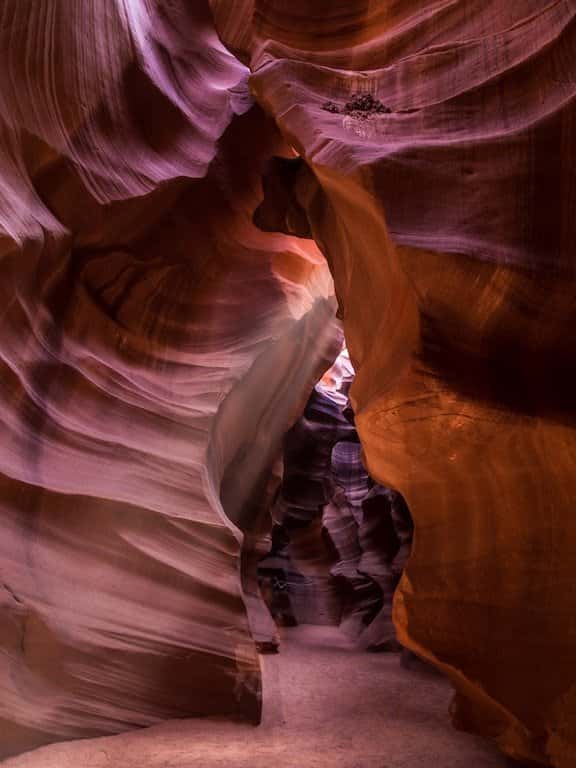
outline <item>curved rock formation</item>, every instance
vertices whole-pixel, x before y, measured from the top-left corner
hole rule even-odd
[[[303,160],[299,170],[275,167],[270,197],[257,218],[288,232],[311,233],[331,264],[348,344],[358,375],[351,394],[370,473],[404,493],[416,522],[415,550],[395,606],[402,641],[447,672],[457,687],[454,718],[458,725],[493,737],[510,755],[564,767],[576,765],[576,637],[573,554],[576,544],[572,507],[576,450],[573,403],[575,360],[569,332],[576,311],[573,249],[576,221],[572,211],[576,188],[572,149],[576,138],[574,47],[576,43],[576,8],[568,2],[471,3],[439,1],[327,3],[246,1],[236,12],[253,20],[249,31],[237,24],[222,1],[212,2],[224,40],[252,68],[252,90]]]
[[[219,43],[206,3],[66,2],[35,0],[3,4],[0,28],[2,66],[1,224],[0,290],[2,295],[0,484],[2,535],[0,546],[0,756],[52,740],[113,732],[189,714],[226,714],[259,719],[259,668],[241,597],[236,509],[220,501],[220,484],[232,464],[244,480],[235,503],[245,500],[314,382],[336,352],[332,281],[323,258],[312,243],[257,231],[250,219],[260,197],[259,177],[268,156],[287,151],[274,126],[251,102],[246,86],[247,70]]]
[[[405,494],[416,524],[415,549],[395,604],[401,641],[445,671],[456,685],[456,724],[495,738],[508,754],[564,768],[576,765],[576,635],[573,555],[576,539],[572,510],[576,453],[573,398],[576,366],[569,330],[576,311],[574,273],[576,175],[574,171],[576,9],[570,0],[487,0],[480,4],[451,0],[4,0],[0,5],[0,282],[1,302],[0,593],[0,755],[52,740],[114,731],[193,713],[259,717],[258,670],[239,578],[240,528],[249,533],[284,431],[294,422],[314,382],[336,354],[334,286],[357,377],[351,394],[369,473]],[[248,72],[253,93],[268,117],[250,102]]]

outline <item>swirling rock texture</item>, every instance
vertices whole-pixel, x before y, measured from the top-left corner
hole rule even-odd
[[[258,574],[271,614],[280,626],[300,624],[334,624],[360,648],[372,650],[400,650],[391,619],[392,598],[411,549],[413,527],[409,511],[400,495],[373,483],[362,462],[362,451],[347,395],[354,376],[345,347],[332,366],[313,390],[303,414],[285,436],[283,444],[283,477],[271,509],[271,517],[274,521],[269,552],[258,562]],[[263,650],[278,650],[278,632],[261,621],[263,632],[258,638]]]
[[[333,285],[326,263],[312,242],[260,232],[250,221],[260,198],[260,176],[267,157],[288,152],[273,123],[250,101],[246,69],[219,41],[206,3],[105,0],[19,0],[0,3],[1,110],[0,181],[1,388],[0,509],[0,757],[52,740],[119,731],[176,717],[202,713],[259,719],[259,668],[240,588],[238,516],[320,374],[338,351]]]
[[[341,362],[338,358],[334,365],[316,386],[309,398],[302,415],[287,433],[283,441],[283,478],[269,515],[274,523],[269,550],[259,563],[259,577],[267,592],[270,609],[278,623],[339,624],[342,610],[342,600],[331,573],[331,568],[339,558],[327,535],[327,531],[323,524],[323,512],[331,497],[331,454],[334,444],[341,439],[358,439],[354,428],[341,411],[348,401],[339,391]]]
[[[332,284],[315,242],[329,262],[356,377],[351,396],[370,475],[404,493],[416,523],[414,551],[395,603],[396,624],[402,642],[449,674],[457,690],[454,717],[458,725],[494,738],[508,754],[564,768],[576,765],[576,618],[573,497],[576,451],[573,402],[576,366],[569,330],[575,317],[573,246],[576,9],[572,0],[289,0],[124,0],[1,0],[0,10],[1,411],[0,487],[1,509],[1,752],[6,755],[49,740],[114,731],[192,713],[258,716],[258,671],[238,573],[240,529],[249,530],[256,495],[314,381],[336,353]],[[261,196],[258,179],[271,155],[280,155],[265,177],[266,198],[252,224]],[[253,93],[268,117],[249,102],[248,72]]]
[[[575,354],[569,331],[575,316],[574,258],[576,179],[573,148],[576,140],[575,5],[565,0],[469,3],[450,0],[327,2],[256,0],[234,5],[215,0],[216,17],[225,42],[251,67],[253,91],[301,157],[301,169],[275,167],[260,219],[287,232],[311,233],[331,264],[350,354],[358,374],[351,395],[370,474],[404,493],[416,523],[415,549],[396,601],[395,616],[402,642],[447,672],[457,688],[454,716],[457,725],[492,737],[512,756],[564,767],[576,765],[576,603],[573,587],[576,532],[573,509],[576,444],[574,432]],[[234,13],[252,21],[241,27]]]
[[[327,483],[330,473],[330,452],[337,439],[354,433],[354,429],[343,416],[340,407],[316,387],[308,401],[301,417],[287,433],[283,442],[283,477],[279,492],[270,511],[274,523],[270,552],[259,562],[259,575],[271,594],[271,609],[277,621],[284,622],[337,624],[340,616],[340,601],[329,573],[335,557],[323,537],[322,512],[330,497]]]

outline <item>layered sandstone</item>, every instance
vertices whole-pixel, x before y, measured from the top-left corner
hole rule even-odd
[[[457,725],[494,737],[508,754],[566,768],[576,764],[576,636],[573,553],[576,546],[576,527],[572,512],[576,451],[574,427],[574,351],[569,332],[575,313],[574,257],[576,176],[574,172],[576,8],[565,2],[486,3],[434,2],[245,2],[236,12],[252,19],[249,28],[241,25],[215,0],[216,18],[225,42],[252,68],[252,90],[302,159],[299,167],[276,163],[266,184],[269,193],[258,219],[264,226],[314,237],[331,265],[348,345],[357,373],[352,397],[368,466],[374,477],[404,493],[416,523],[414,552],[396,601],[396,620],[402,641],[449,674],[457,689],[454,714]],[[355,93],[369,95],[376,108],[365,109]]]
[[[487,0],[480,5],[452,0],[171,0],[7,0],[0,7],[0,288],[1,301],[0,596],[0,753],[6,755],[47,741],[118,731],[192,713],[259,717],[259,672],[239,574],[241,530],[250,534],[284,431],[294,422],[314,382],[336,354],[332,274],[347,341],[358,374],[351,395],[368,468],[376,479],[401,490],[416,523],[414,551],[395,603],[401,641],[448,673],[456,687],[455,723],[494,738],[507,753],[564,768],[576,765],[576,601],[574,595],[574,352],[569,333],[575,310],[574,272],[575,7],[567,0]]]
[[[324,261],[312,243],[257,231],[250,218],[260,199],[260,175],[268,156],[286,150],[271,121],[252,103],[246,87],[247,70],[220,44],[206,4],[30,1],[4,4],[0,26],[2,67],[1,224],[0,288],[2,311],[1,355],[0,542],[0,756],[48,741],[113,732],[192,714],[260,718],[260,670],[243,603],[239,569],[241,535],[234,507],[221,492],[222,479],[236,475],[235,504],[242,507],[317,377],[329,363],[336,332],[332,281]]]

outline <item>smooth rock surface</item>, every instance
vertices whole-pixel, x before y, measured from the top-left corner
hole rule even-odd
[[[458,725],[495,739],[508,754],[563,768],[576,766],[576,517],[575,351],[571,333],[576,317],[575,277],[576,8],[571,0],[313,0],[7,0],[0,4],[0,519],[0,755],[8,755],[48,741],[120,731],[192,714],[259,717],[259,669],[242,594],[239,528],[249,528],[253,497],[277,453],[282,434],[297,418],[314,383],[335,355],[334,286],[357,379],[351,392],[368,469],[374,478],[403,492],[416,522],[414,551],[395,606],[400,639],[449,674],[458,692],[453,714]],[[341,110],[359,94],[369,94],[391,111]],[[350,739],[358,706],[348,709]],[[251,104],[249,88],[269,117]]]
[[[314,243],[257,231],[250,219],[261,198],[260,175],[269,156],[288,151],[271,120],[252,104],[246,85],[247,70],[218,41],[207,4],[25,1],[1,6],[2,112],[0,237],[0,425],[0,757],[53,740],[117,732],[181,716],[230,715],[257,721],[260,714],[260,669],[243,602],[239,569],[241,538],[234,510],[219,492],[226,473],[243,479],[235,494],[240,507],[329,360],[336,331],[332,280]]]
[[[278,164],[269,170],[267,196],[256,221],[264,227],[313,237],[330,262],[351,358],[357,373],[351,395],[370,475],[404,494],[416,523],[414,550],[396,604],[396,621],[402,641],[449,673],[458,691],[453,714],[458,725],[495,738],[509,755],[566,768],[576,765],[576,604],[575,581],[576,521],[573,511],[576,472],[575,391],[576,358],[570,332],[576,312],[575,227],[576,78],[575,74],[576,8],[573,3],[493,0],[482,4],[438,0],[330,2],[246,0],[234,15],[225,13],[226,3],[212,0],[223,39],[252,68],[251,88],[301,158],[300,168]],[[342,108],[357,94],[368,94],[391,110],[356,116]],[[253,21],[248,28],[237,23],[240,15]]]

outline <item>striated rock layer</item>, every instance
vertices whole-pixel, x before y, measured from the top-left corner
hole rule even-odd
[[[329,2],[254,0],[236,4],[212,1],[223,40],[251,67],[253,92],[302,158],[300,166],[277,162],[266,181],[267,199],[256,220],[264,228],[313,236],[330,262],[351,357],[358,374],[351,394],[370,473],[404,493],[416,523],[414,551],[394,607],[401,641],[448,673],[457,689],[453,718],[459,726],[493,737],[508,754],[565,768],[576,765],[576,602],[574,588],[576,440],[574,431],[575,351],[569,334],[576,315],[574,263],[576,179],[573,148],[576,142],[575,74],[576,10],[573,3],[493,0],[475,4],[445,0]],[[368,94],[379,108],[365,109],[355,93]]]
[[[191,714],[259,715],[259,674],[239,577],[241,529],[249,532],[283,433],[296,418],[314,382],[336,353],[333,284],[314,240],[329,262],[357,378],[351,393],[368,469],[376,479],[403,492],[417,524],[413,555],[395,604],[401,641],[448,673],[456,686],[455,723],[495,738],[507,753],[564,768],[576,765],[576,598],[574,592],[574,352],[569,335],[575,308],[573,245],[575,238],[575,6],[568,0],[485,0],[233,0],[6,0],[0,4],[0,313],[0,416],[3,438],[0,450],[0,754],[5,755],[51,740],[104,733]],[[253,106],[246,86],[250,67],[252,91],[269,117]],[[251,222],[262,197],[258,179],[265,170],[266,199]]]
[[[0,525],[0,758],[48,741],[111,732],[194,714],[259,718],[259,668],[242,598],[239,569],[240,537],[235,510],[220,493],[221,479],[236,472],[235,504],[241,507],[322,370],[336,353],[333,286],[325,261],[311,242],[257,231],[250,218],[260,199],[259,177],[268,156],[287,151],[272,122],[252,103],[246,87],[247,70],[219,42],[206,3],[21,0],[0,4],[1,111],[0,174],[0,256],[1,335],[0,346]]]

